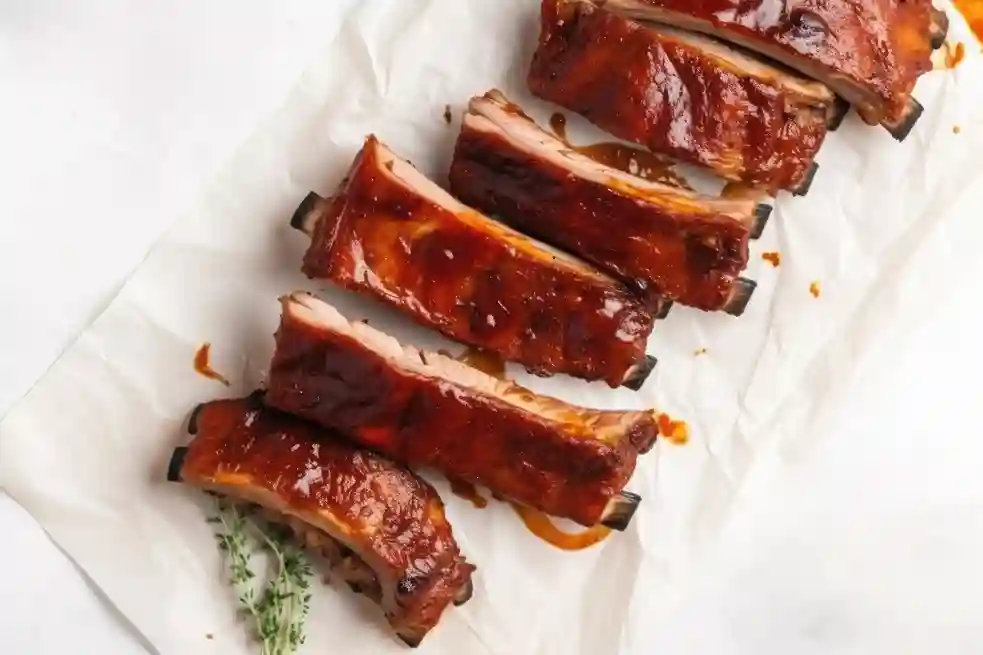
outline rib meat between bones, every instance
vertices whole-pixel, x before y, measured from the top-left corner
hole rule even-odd
[[[805,194],[814,174],[814,159],[826,135],[829,121],[835,118],[833,93],[825,86],[761,62],[721,42],[668,27],[645,25],[602,8],[593,0],[543,0],[540,42],[528,74],[528,86],[535,95],[582,115],[610,133],[688,163],[703,166],[727,180],[737,181],[775,193],[782,189]]]
[[[375,139],[369,137],[334,198],[327,200],[311,194],[296,212],[291,223],[313,237],[303,263],[304,273],[383,300],[425,326],[438,330],[449,338],[499,354],[506,360],[518,362],[536,374],[564,373],[590,380],[605,380],[609,385],[639,388],[656,362],[643,353],[652,327],[652,313],[661,313],[661,301],[647,308],[620,283],[572,257],[533,240],[465,206]]]
[[[204,403],[194,411],[188,430],[195,435],[189,446],[174,450],[167,478],[258,505],[277,521],[289,525],[309,547],[324,555],[335,573],[380,604],[397,635],[408,644],[416,647],[450,604],[467,602],[472,592],[471,574],[474,569],[459,552],[439,497],[430,485],[406,469],[368,451],[364,451],[315,426],[263,406],[257,394],[247,398]]]
[[[944,41],[948,23],[944,13],[933,8],[930,0],[804,0],[793,3],[783,0],[599,0],[607,8],[639,19],[650,20],[712,35],[766,56],[825,84],[856,108],[863,119],[870,124],[883,123],[898,140],[905,138],[923,109],[911,96],[918,77],[931,69],[930,52]]]
[[[729,199],[705,196],[683,189],[641,179],[599,163],[571,149],[567,144],[544,130],[496,90],[471,100],[456,147],[450,173],[451,192],[468,204],[496,216],[520,230],[573,253],[606,270],[642,294],[653,294],[706,310],[723,310],[739,315],[747,303],[755,283],[737,277],[747,264],[749,233],[758,230],[772,208],[749,199]]]
[[[638,454],[651,448],[659,432],[655,412],[590,410],[537,394],[509,382],[501,381],[450,358],[400,345],[396,340],[361,322],[349,322],[329,305],[303,292],[282,298],[282,313],[265,401],[272,406],[341,432],[353,441],[416,468],[433,468],[451,477],[487,487],[500,497],[590,526],[598,523],[624,530],[641,498],[622,490],[633,472]]]

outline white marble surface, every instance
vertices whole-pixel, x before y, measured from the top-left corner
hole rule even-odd
[[[50,1],[0,3],[0,209],[0,291],[5,349],[0,360],[0,414],[18,398],[101,308],[160,233],[191,203],[201,182],[230,156],[260,118],[275,108],[317,48],[319,3],[217,2],[126,3],[118,1],[78,4]],[[908,348],[870,352],[841,415],[829,425],[830,437],[817,447],[788,454],[755,483],[763,493],[737,514],[726,532],[721,557],[707,565],[706,580],[672,608],[679,620],[660,637],[660,652],[670,654],[983,653],[983,622],[976,593],[983,585],[983,477],[978,474],[983,442],[976,433],[983,417],[977,362],[983,361],[983,317],[972,291],[983,266],[965,272],[964,288],[949,290],[949,300],[931,306],[932,320],[908,340]],[[139,653],[144,649],[23,511],[5,497],[0,502],[0,652],[16,654]]]

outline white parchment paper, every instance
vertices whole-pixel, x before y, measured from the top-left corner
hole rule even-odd
[[[109,308],[0,424],[0,483],[27,508],[159,653],[252,653],[223,574],[199,495],[163,480],[171,448],[186,440],[182,426],[191,407],[203,400],[246,392],[262,382],[278,317],[277,296],[297,288],[316,290],[353,318],[362,318],[412,344],[455,348],[371,301],[318,287],[298,274],[307,239],[286,224],[308,189],[329,193],[370,131],[440,181],[446,172],[462,109],[469,97],[497,86],[543,121],[552,110],[524,92],[523,78],[538,33],[536,0],[374,0],[340,11],[324,28],[325,48],[275,115],[261,125],[220,176],[206,187],[198,209],[179,223],[138,270]],[[873,342],[899,338],[927,313],[983,235],[977,216],[983,193],[983,173],[977,163],[983,150],[983,61],[974,43],[960,67],[923,77],[916,94],[927,110],[903,144],[851,117],[823,146],[817,178],[807,198],[780,197],[764,237],[753,245],[749,275],[760,283],[747,312],[739,319],[676,307],[649,342],[660,366],[640,393],[565,379],[538,380],[510,369],[523,384],[596,407],[659,407],[690,422],[692,441],[684,447],[661,444],[642,460],[629,488],[645,498],[630,528],[586,552],[562,553],[532,537],[506,506],[475,510],[436,479],[463,550],[478,567],[474,600],[449,612],[420,648],[423,653],[648,653],[649,639],[666,620],[734,509],[755,489],[755,477],[790,450],[809,449]],[[376,607],[346,591],[325,587],[316,594],[305,652],[400,652]],[[202,342],[213,342],[213,366],[234,381],[229,390],[192,372],[192,354]],[[585,143],[606,138],[571,116],[570,138]],[[776,250],[783,256],[780,268],[761,261],[760,252]],[[972,41],[953,13],[951,39]],[[450,127],[441,116],[449,103],[456,118]],[[822,288],[817,299],[808,290],[813,280]]]

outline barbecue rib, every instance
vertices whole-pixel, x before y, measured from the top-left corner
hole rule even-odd
[[[723,310],[740,315],[749,297],[738,275],[747,265],[749,233],[772,208],[751,200],[703,196],[687,190],[641,179],[597,162],[577,152],[538,125],[497,90],[480,97],[473,98],[464,117],[449,176],[451,191],[465,203],[498,217],[522,231],[575,254],[613,274],[638,292],[663,297],[706,310]]]
[[[497,379],[447,357],[400,345],[396,340],[360,322],[350,323],[329,305],[303,292],[282,298],[282,312],[265,403],[337,430],[359,444],[414,467],[434,468],[453,478],[484,486],[506,499],[590,526],[599,523],[618,530],[625,529],[641,498],[622,490],[633,471],[638,454],[651,449],[659,432],[655,412],[590,410],[536,394],[513,383]]]
[[[793,3],[782,0],[600,0],[607,8],[632,17],[671,25],[716,36],[771,58],[814,79],[822,81],[856,108],[863,119],[870,124],[883,123],[898,140],[904,140],[923,109],[911,96],[917,78],[932,68],[930,53],[944,41],[948,23],[944,13],[933,8],[930,0],[805,0]]]
[[[604,379],[609,385],[639,388],[656,362],[643,354],[652,326],[650,311],[659,314],[668,304],[647,308],[621,284],[576,259],[547,247],[463,205],[374,138],[369,137],[337,194],[331,201],[309,194],[290,222],[313,237],[303,263],[304,273],[386,301],[425,326],[437,329],[449,338],[499,354],[538,374],[565,373],[590,380]]]
[[[397,635],[410,646],[417,646],[450,603],[461,604],[470,598],[472,566],[461,556],[437,493],[430,485],[406,469],[379,456],[357,448],[315,426],[263,406],[257,393],[247,398],[215,401],[199,405],[190,419],[189,432],[195,436],[188,446],[174,450],[167,478],[259,505],[277,521],[289,525],[307,546],[323,554],[332,568],[354,588],[380,603]]]
[[[644,25],[600,7],[592,0],[543,0],[540,42],[528,74],[528,86],[535,95],[574,111],[614,135],[686,162],[707,168],[724,178],[761,188],[773,194],[782,189],[805,194],[814,172],[814,159],[827,133],[827,123],[835,118],[833,94],[825,86],[762,63],[722,42],[666,27]]]

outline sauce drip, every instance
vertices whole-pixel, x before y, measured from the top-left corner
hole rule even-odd
[[[574,147],[574,150],[598,162],[647,180],[686,189],[693,190],[687,181],[672,168],[672,160],[664,156],[617,142],[604,142],[590,145]]]
[[[954,5],[963,16],[971,29],[978,39],[983,40],[983,0],[954,0]]]
[[[537,510],[513,503],[512,506],[525,525],[534,535],[560,549],[570,551],[586,549],[600,542],[610,535],[611,529],[602,525],[597,525],[577,533],[568,533],[556,527],[548,516]]]
[[[821,292],[820,285],[819,281],[813,281],[809,287],[809,291],[811,295],[815,298],[819,297]]]
[[[448,103],[444,108],[443,117],[445,123],[449,125],[452,123],[452,111],[451,107]]]
[[[197,350],[194,357],[194,370],[199,374],[206,378],[218,381],[226,386],[230,386],[229,380],[212,368],[209,362],[211,343],[204,343]]]
[[[694,356],[699,356],[707,354],[707,348],[703,347],[699,348],[694,351]]]
[[[506,379],[505,374],[505,362],[498,354],[475,347],[469,347],[457,360],[498,379]]]
[[[761,256],[763,260],[767,261],[769,263],[774,267],[778,268],[781,262],[781,257],[779,252],[764,252]]]
[[[952,130],[953,134],[959,134],[961,131],[961,127],[958,125],[953,125]]]
[[[557,112],[550,117],[550,126],[554,133],[563,141],[567,141],[566,128],[567,120],[564,114]]]
[[[488,502],[478,491],[474,485],[467,481],[454,479],[448,479],[452,493],[461,498],[470,501],[475,508],[482,509],[488,506]]]
[[[674,444],[679,445],[685,445],[689,439],[689,431],[687,423],[675,420],[665,413],[660,413],[657,418],[659,434]]]
[[[944,64],[946,69],[953,69],[965,58],[965,47],[962,42],[958,42],[954,45],[951,45],[947,42],[943,45],[945,53]]]

